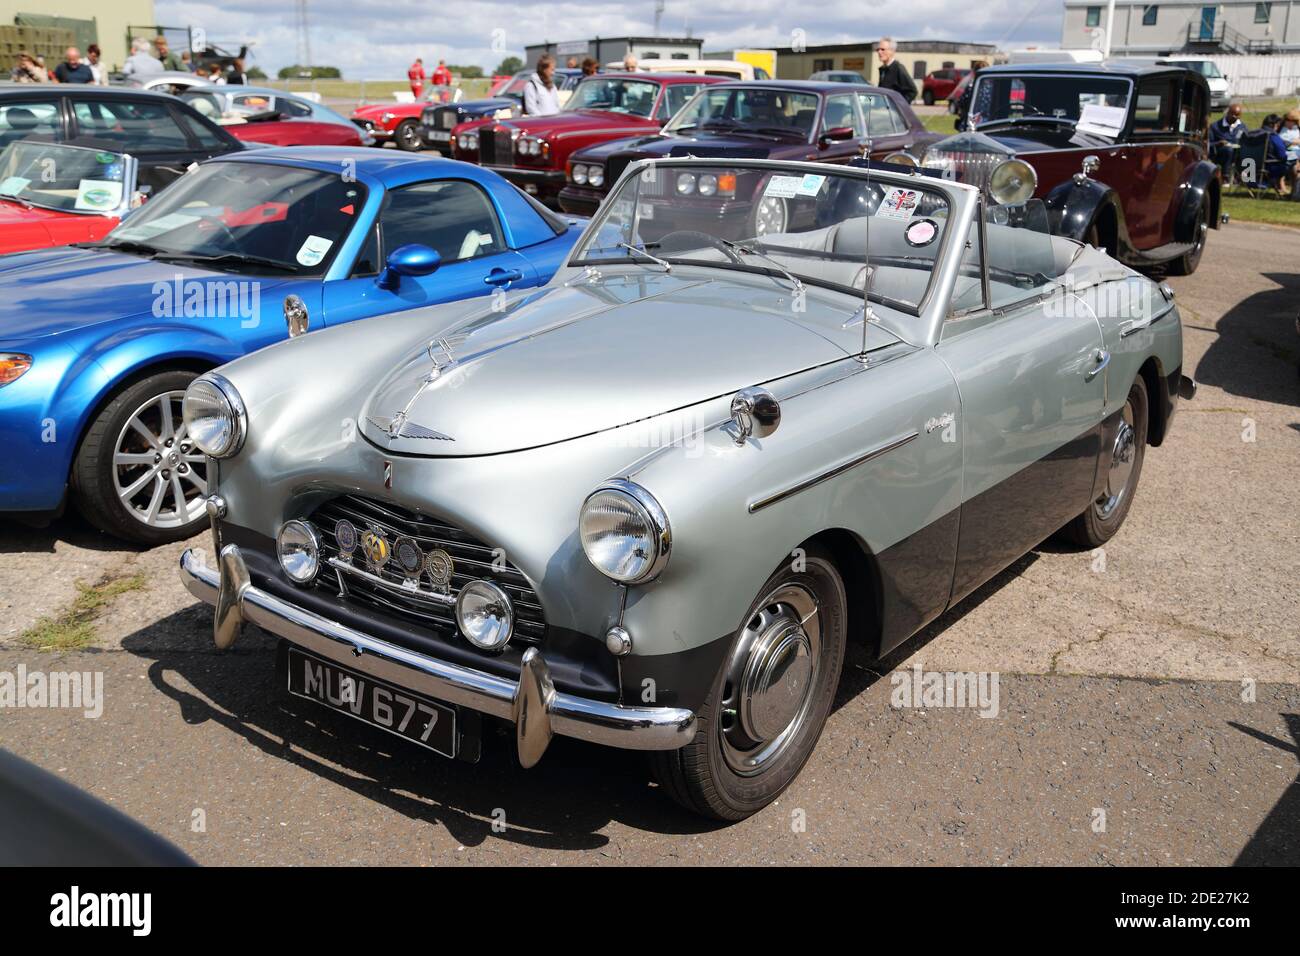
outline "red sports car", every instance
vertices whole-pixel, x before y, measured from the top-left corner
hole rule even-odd
[[[241,141],[277,146],[311,145],[358,146],[370,145],[373,141],[353,123],[322,104],[281,91],[238,85],[225,87],[205,87],[188,91],[180,98]]]
[[[600,142],[659,131],[680,108],[704,85],[725,82],[729,78],[694,74],[611,73],[587,77],[578,84],[560,114],[499,121],[490,119],[461,124],[453,130],[454,158],[489,167],[539,199],[553,203],[565,184],[566,163],[572,152]]]
[[[967,69],[956,69],[950,68],[933,71],[926,75],[923,81],[922,92],[922,100],[927,105],[932,105],[939,100],[950,100],[956,88],[971,71]]]
[[[143,200],[136,192],[136,161],[130,156],[102,148],[27,140],[11,143],[0,154],[0,255],[99,240],[108,233],[133,204]]]

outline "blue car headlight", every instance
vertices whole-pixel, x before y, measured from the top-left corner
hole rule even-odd
[[[28,354],[8,352],[0,352],[0,387],[14,382],[28,371],[32,365],[32,357]]]

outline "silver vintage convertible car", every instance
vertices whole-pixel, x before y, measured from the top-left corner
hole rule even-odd
[[[555,733],[648,753],[667,793],[702,815],[738,820],[772,802],[806,763],[828,718],[849,639],[885,654],[1058,529],[1089,548],[1115,535],[1133,503],[1146,448],[1165,439],[1177,399],[1195,388],[1182,374],[1181,324],[1171,293],[1089,246],[1049,234],[1041,203],[990,207],[977,189],[914,172],[750,160],[664,159],[630,167],[555,277],[545,287],[403,313],[297,336],[197,378],[183,400],[188,433],[211,459],[214,560],[193,549],[181,558],[189,592],[215,606],[215,644],[229,648],[246,621],[279,636],[285,688],[453,758],[476,759],[484,717],[512,722],[520,763],[536,764]],[[747,235],[755,206],[782,206],[783,231]],[[290,309],[299,332],[311,320]]]

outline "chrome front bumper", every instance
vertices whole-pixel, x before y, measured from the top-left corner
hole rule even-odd
[[[539,761],[555,733],[613,747],[638,750],[672,750],[688,744],[696,734],[695,713],[677,708],[627,707],[559,692],[554,688],[547,665],[537,647],[524,652],[519,682],[415,653],[375,638],[297,606],[252,585],[244,559],[236,545],[222,548],[217,569],[210,566],[201,552],[186,549],[179,560],[182,583],[193,596],[215,606],[214,642],[221,650],[233,645],[245,620],[341,666],[439,700],[512,721],[516,728],[517,752],[522,765],[529,768]]]

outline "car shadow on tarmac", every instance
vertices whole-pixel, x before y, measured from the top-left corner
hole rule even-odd
[[[9,517],[0,518],[0,554],[35,553],[54,554],[59,543],[86,550],[102,552],[117,551],[131,553],[147,551],[149,547],[129,543],[96,529],[74,512],[69,512],[43,526],[29,525]]]
[[[525,772],[514,759],[513,727],[486,717],[483,723],[483,755],[477,766],[442,758],[346,716],[289,695],[279,685],[275,664],[275,638],[249,625],[233,650],[219,653],[210,644],[212,610],[197,603],[124,638],[123,649],[150,662],[147,673],[155,689],[175,702],[185,724],[215,723],[270,755],[414,820],[443,825],[464,846],[478,846],[492,837],[544,849],[599,850],[611,841],[599,831],[613,820],[639,830],[664,834],[704,833],[727,825],[694,816],[673,804],[653,783],[643,755],[556,737],[539,765]],[[843,707],[1037,560],[1031,552],[882,660],[874,660],[860,642],[851,646],[833,709]],[[493,824],[503,813],[507,828],[494,833]]]
[[[1285,405],[1300,405],[1300,384],[1297,379],[1297,370],[1300,366],[1300,336],[1297,332],[1296,322],[1300,307],[1300,274],[1267,273],[1263,277],[1275,283],[1277,287],[1250,295],[1232,307],[1216,323],[1216,336],[1196,367],[1193,377],[1200,383],[1217,387],[1232,395]]]
[[[1237,857],[1235,866],[1300,866],[1300,774],[1290,785]],[[1230,721],[1229,725],[1240,731],[1300,760],[1300,714],[1281,714],[1293,739],[1290,743],[1250,727]]]

